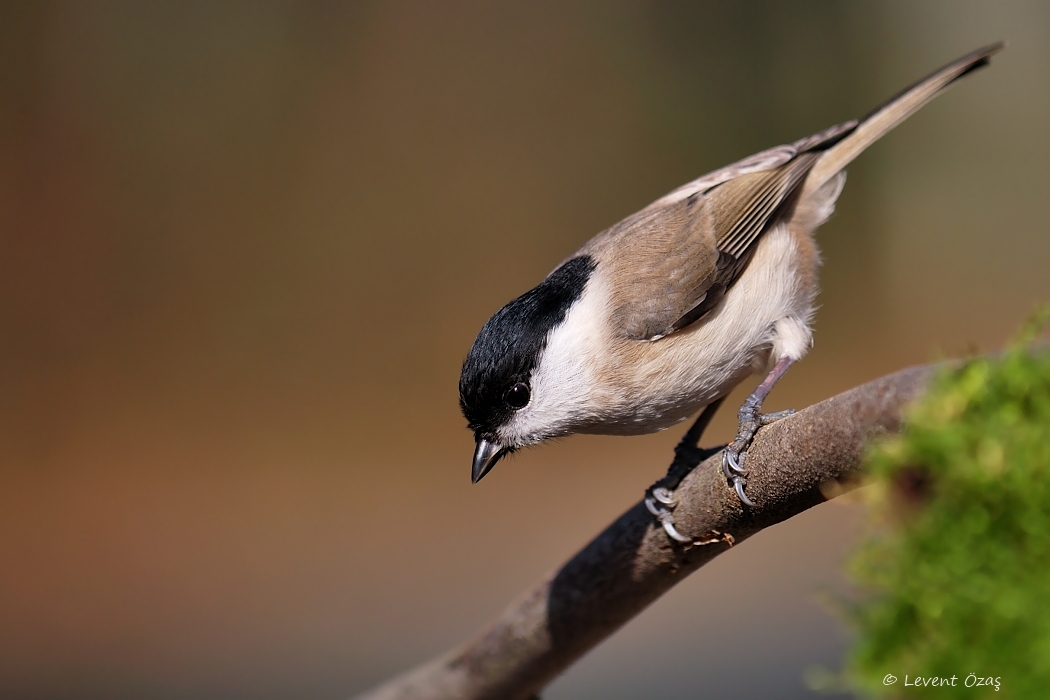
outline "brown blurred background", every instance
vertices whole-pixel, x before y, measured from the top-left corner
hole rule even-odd
[[[6,698],[340,698],[356,693],[462,640],[636,500],[666,466],[680,430],[638,438],[577,437],[524,452],[472,488],[468,476],[472,442],[456,406],[459,365],[482,322],[595,232],[708,169],[862,114],[919,76],[971,49],[1002,37],[1011,45],[991,66],[935,102],[855,162],[837,214],[819,233],[826,260],[814,352],[775,390],[770,407],[802,406],[903,365],[1001,345],[1038,300],[1050,298],[1050,71],[1050,5],[1037,2],[584,3],[3,3],[0,12],[0,694]],[[557,681],[544,698],[806,698],[805,669],[839,664],[849,632],[817,599],[843,585],[838,570],[863,521],[856,507],[829,504],[759,536],[698,573]],[[733,411],[724,412],[708,441],[730,437]]]

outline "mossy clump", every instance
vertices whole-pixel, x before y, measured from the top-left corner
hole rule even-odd
[[[1015,345],[999,358],[972,360],[939,376],[922,402],[912,408],[902,434],[874,446],[869,461],[877,530],[852,559],[851,570],[865,597],[850,612],[860,635],[847,663],[846,677],[852,687],[871,697],[1050,699],[1050,352],[1027,349],[1039,323],[1035,320]],[[944,679],[944,683],[914,686],[916,679]],[[974,679],[997,679],[996,683],[977,683]]]

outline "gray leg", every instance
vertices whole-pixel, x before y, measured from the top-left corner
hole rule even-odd
[[[793,409],[769,414],[761,414],[760,410],[765,399],[776,383],[793,363],[793,359],[785,357],[780,360],[755,390],[744,402],[739,411],[739,429],[735,440],[723,451],[723,470],[741,501],[748,506],[756,505],[747,496],[744,490],[747,472],[742,466],[746,456],[746,451],[759,428],[794,413]]]
[[[647,508],[661,524],[669,537],[683,543],[692,543],[692,539],[679,533],[675,527],[672,511],[677,504],[674,493],[683,478],[705,457],[718,452],[699,449],[698,444],[710,422],[723,402],[724,397],[710,404],[703,410],[675,448],[675,458],[667,475],[647,491],[644,501]]]

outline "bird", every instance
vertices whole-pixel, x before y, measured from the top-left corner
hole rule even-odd
[[[1006,45],[1000,42],[976,50],[931,73],[860,119],[847,121],[795,142],[765,150],[693,180],[591,238],[533,288],[503,306],[483,325],[464,361],[459,382],[459,404],[475,439],[471,478],[475,484],[505,456],[524,447],[576,433],[631,435],[665,430],[702,410],[698,424],[707,422],[729,392],[750,376],[763,373],[764,378],[740,408],[738,435],[722,452],[726,484],[747,507],[756,505],[747,494],[746,450],[760,427],[789,413],[761,414],[762,403],[778,379],[811,348],[820,259],[813,233],[831,216],[846,179],[845,167],[869,146],[961,78],[982,67]]]

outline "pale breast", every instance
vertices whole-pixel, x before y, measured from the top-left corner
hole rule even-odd
[[[702,322],[666,337],[650,342],[608,338],[576,343],[576,349],[585,356],[589,384],[586,405],[602,407],[601,414],[587,417],[573,432],[631,434],[652,432],[674,425],[730,391],[752,373],[764,371],[768,365],[786,355],[799,360],[811,347],[810,321],[813,315],[818,257],[811,235],[790,225],[778,225],[760,240],[747,268],[719,305]],[[605,312],[593,301],[601,298],[595,293],[593,300],[581,299],[580,314]],[[617,349],[611,353],[600,345],[607,342]]]

